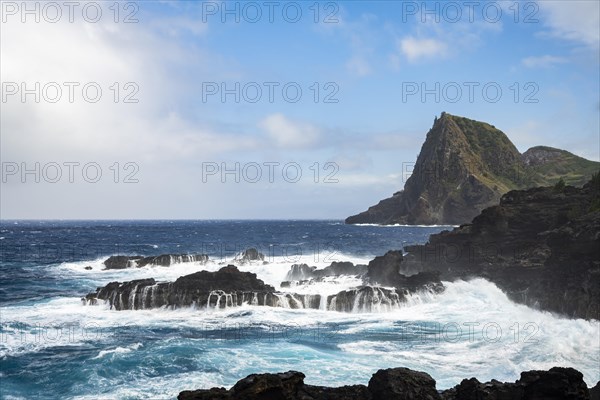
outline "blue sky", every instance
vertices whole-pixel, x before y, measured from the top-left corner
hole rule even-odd
[[[3,171],[0,211],[3,218],[342,218],[362,210],[403,187],[405,165],[414,162],[433,119],[443,111],[488,122],[503,130],[521,151],[540,144],[562,148],[595,161],[600,158],[599,1],[545,1],[453,2],[346,1],[342,2],[272,2],[272,23],[267,2],[199,2],[123,2],[116,17],[113,2],[80,3],[70,22],[63,7],[61,19],[39,2],[39,22],[22,10],[19,2],[2,8],[0,73],[3,82],[1,151]],[[54,92],[41,89],[38,103],[31,94],[21,98],[21,87],[34,88],[37,81],[42,89],[50,82],[57,82],[64,94],[57,102],[48,101]],[[87,102],[79,88],[92,81],[103,93],[97,103]],[[101,7],[103,15],[94,22],[81,10],[93,10]],[[63,82],[78,82],[72,103]],[[230,92],[222,102],[220,88],[237,88],[240,102]],[[286,84],[290,101],[300,87],[296,102],[287,101],[282,90]],[[239,174],[221,174],[222,166],[234,170],[238,164]],[[69,180],[68,163],[77,163]],[[123,23],[129,12],[137,22]],[[96,180],[88,175],[98,170],[103,174]],[[23,167],[35,171],[22,177]],[[273,87],[273,102],[268,99],[269,87]],[[129,93],[137,103],[125,103]],[[423,99],[422,88],[431,90]],[[262,175],[256,180],[257,165]]]

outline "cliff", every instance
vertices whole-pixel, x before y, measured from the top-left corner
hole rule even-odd
[[[447,224],[456,225],[469,222],[485,208],[497,204],[501,196],[511,190],[553,184],[562,178],[567,184],[581,185],[590,179],[592,173],[600,168],[600,163],[589,161],[565,151],[548,147],[534,147],[521,154],[505,134],[491,125],[446,113],[442,113],[428,133],[414,166],[412,174],[408,179],[403,190],[371,207],[366,211],[347,218],[345,223],[410,224]]]
[[[467,279],[471,277],[483,277],[495,283],[514,301],[545,310],[577,318],[600,319],[600,222],[600,175],[596,174],[592,180],[581,188],[560,185],[507,192],[498,205],[486,209],[469,224],[465,224],[456,229],[431,236],[427,244],[405,247],[407,253],[401,261],[386,255],[389,273],[408,275],[420,272],[432,271],[440,273],[441,280]]]

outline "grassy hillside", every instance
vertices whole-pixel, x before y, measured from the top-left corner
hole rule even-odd
[[[588,160],[573,154],[567,151],[545,146],[536,146],[526,151],[523,155],[529,175],[533,184],[537,186],[547,186],[555,184],[562,178],[566,184],[576,186],[581,186],[591,179],[592,175],[600,169],[600,163]]]

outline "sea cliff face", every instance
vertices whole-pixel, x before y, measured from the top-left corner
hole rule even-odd
[[[581,188],[569,187],[548,187],[509,192],[502,197],[500,204],[486,209],[469,224],[431,236],[427,244],[407,247],[403,262],[398,264],[398,273],[409,274],[424,271],[436,271],[440,273],[442,280],[467,279],[471,277],[483,277],[495,283],[514,301],[575,318],[600,319],[600,178],[596,178]]]
[[[486,123],[442,113],[428,133],[414,166],[413,172],[406,182],[403,190],[371,207],[366,211],[347,218],[345,223],[408,224],[444,224],[457,225],[469,222],[485,208],[497,204],[502,195],[511,190],[554,184],[562,177],[567,184],[581,186],[600,168],[600,163],[589,161],[563,150],[540,146],[532,148],[521,154],[507,136],[501,131]]]

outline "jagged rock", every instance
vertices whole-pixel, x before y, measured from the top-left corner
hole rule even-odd
[[[399,271],[439,271],[443,280],[466,279],[477,276],[485,278],[495,283],[514,301],[572,317],[591,319],[600,319],[600,256],[600,211],[593,207],[600,202],[600,189],[589,183],[580,188],[568,186],[559,191],[551,187],[512,191],[503,196],[499,205],[487,208],[469,224],[431,236],[427,244],[404,248],[408,253],[402,261],[391,259],[381,261],[387,269],[398,264]],[[392,273],[384,268],[384,272]]]
[[[393,368],[378,371],[374,374],[368,384],[368,388],[374,399],[386,399],[409,400],[417,399],[428,400],[439,400],[441,398],[436,389],[436,382],[430,375],[424,372],[414,371],[407,368]]]
[[[567,184],[582,185],[600,168],[600,163],[589,161],[563,150],[540,146],[529,149],[522,155],[503,132],[486,123],[442,113],[429,132],[418,156],[411,175],[406,182],[403,190],[371,207],[366,211],[347,218],[345,223],[410,224],[457,224],[468,223],[485,208],[497,204],[502,194],[512,190],[554,184],[563,175]]]
[[[286,276],[286,281],[298,281],[310,279],[317,279],[330,276],[351,275],[364,275],[367,271],[367,266],[361,264],[355,265],[351,262],[332,262],[330,265],[322,269],[317,269],[316,267],[305,264],[296,264],[292,265]]]
[[[366,279],[373,284],[380,284],[386,286],[395,286],[399,283],[400,277],[400,265],[403,260],[403,255],[401,251],[391,250],[386,253],[385,255],[376,257],[368,263],[368,271],[366,275]]]
[[[274,288],[261,280],[256,278],[256,274],[248,272],[241,272],[234,266],[230,265],[215,272],[202,271],[181,277],[174,282],[158,283],[153,279],[136,280],[124,283],[112,282],[93,293],[87,294],[86,299],[88,304],[95,304],[98,299],[108,301],[113,309],[119,310],[155,308],[164,306],[173,307],[185,307],[193,305],[203,307],[215,307],[220,308],[238,306],[245,302],[269,304],[277,301],[273,297]]]
[[[388,311],[400,307],[406,300],[405,293],[379,287],[365,286],[360,288],[342,291],[334,295],[328,297],[328,309],[334,311],[347,312],[359,312]]]
[[[327,297],[319,295],[276,292],[272,286],[266,284],[252,273],[239,271],[236,266],[230,265],[215,272],[201,271],[178,278],[175,282],[164,282],[158,283],[153,279],[145,279],[126,282],[112,282],[103,287],[97,288],[96,292],[90,293],[82,299],[84,304],[95,305],[100,300],[106,301],[116,310],[130,310],[169,307],[173,308],[194,306],[208,308],[224,308],[240,306],[245,303],[253,305],[298,309],[303,308],[350,312],[386,311],[400,307],[409,293],[420,290],[438,290],[431,282],[423,280],[422,287],[413,283],[414,277],[407,278],[405,287],[395,289],[367,286],[343,291]]]
[[[233,396],[238,398],[251,399],[260,399],[267,395],[274,398],[284,398],[289,397],[297,393],[298,386],[303,384],[304,374],[290,370],[289,372],[277,374],[253,374],[237,382],[232,388]]]
[[[246,264],[252,262],[260,261],[264,261],[265,256],[261,253],[255,248],[250,248],[245,250],[235,257],[233,261],[240,264]]]
[[[120,255],[116,256],[112,256],[105,260],[104,263],[106,269],[121,269],[130,268],[135,266],[137,261],[142,259],[142,256],[123,256]]]
[[[377,285],[389,286],[409,292],[415,292],[419,290],[427,290],[438,293],[444,290],[444,287],[440,280],[440,271],[422,271],[409,276],[401,273],[402,265],[404,259],[401,251],[388,251],[385,255],[374,258],[368,265],[368,271],[365,278],[370,284]]]
[[[223,388],[212,388],[208,390],[181,391],[176,399],[180,400],[231,400],[235,399],[227,389]]]
[[[522,399],[523,394],[523,390],[512,383],[503,383],[496,380],[485,383],[481,383],[475,378],[465,379],[458,385],[451,389],[447,390],[442,393],[443,400],[503,400]]]
[[[367,271],[367,266],[360,264],[355,265],[351,262],[333,262],[328,266],[320,270],[318,269],[313,271],[313,277],[320,278],[329,276],[352,275],[364,275]]]
[[[286,276],[286,281],[297,281],[302,280],[313,277],[312,272],[318,268],[313,266],[309,266],[306,264],[293,264],[288,272]]]
[[[208,261],[208,256],[204,254],[189,255],[187,254],[162,254],[164,255],[146,257],[140,256],[125,256],[121,255],[109,257],[104,263],[106,269],[121,269],[139,267],[143,267],[148,265],[167,266],[179,263],[190,262],[200,262],[204,263]]]
[[[208,390],[184,391],[179,394],[178,400],[275,400],[298,399],[309,400],[313,399],[342,400],[356,400],[370,398],[366,387],[362,385],[348,386],[337,388],[330,388],[314,386],[304,384],[304,374],[296,371],[289,371],[284,373],[270,374],[253,374],[239,381],[229,390],[222,388],[215,388]]]
[[[564,400],[589,399],[589,392],[583,378],[583,374],[572,368],[565,368],[555,367],[547,371],[529,371],[521,373],[521,377],[516,383],[517,386],[523,387],[524,399]]]
[[[503,383],[495,380],[485,383],[480,383],[476,378],[466,379],[453,388],[443,392],[443,400],[501,400],[505,399],[516,400],[590,400],[590,394],[583,380],[583,375],[578,371],[572,368],[553,367],[548,371],[530,371],[522,372],[520,379],[513,383]]]
[[[287,400],[504,400],[590,400],[590,395],[596,388],[588,392],[581,373],[571,368],[554,367],[548,371],[531,371],[523,372],[520,379],[513,383],[503,383],[495,380],[482,384],[476,378],[466,379],[455,387],[441,392],[436,391],[436,382],[428,373],[402,368],[396,368],[380,370],[375,373],[370,380],[368,386],[360,385],[333,387],[312,386],[304,384],[304,374],[296,371],[274,374],[253,374],[239,381],[231,389],[219,388],[184,391],[179,394],[178,400],[240,400],[244,399]]]
[[[141,267],[148,265],[169,266],[174,264],[191,262],[195,262],[206,263],[209,259],[208,255],[204,254],[196,254],[192,255],[184,254],[163,254],[165,255],[153,256],[144,258],[138,262],[138,266]]]
[[[92,267],[91,266],[87,266],[86,265],[85,270],[92,270]]]

